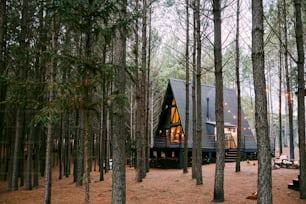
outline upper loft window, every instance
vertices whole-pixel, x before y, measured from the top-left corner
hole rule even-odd
[[[178,111],[176,104],[176,102],[174,98],[172,101],[171,107],[170,122],[172,124],[179,123],[180,121],[180,119]]]
[[[180,121],[179,113],[177,108],[175,99],[173,99],[171,103],[170,123],[170,127],[171,126],[169,134],[170,138],[170,143],[182,143],[184,136],[183,131],[181,126]]]

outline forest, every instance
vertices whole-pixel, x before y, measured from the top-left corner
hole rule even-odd
[[[258,175],[257,187],[258,203],[272,203],[271,148],[278,148],[281,155],[283,147],[290,147],[290,159],[295,160],[294,148],[299,148],[300,167],[300,199],[306,199],[305,116],[304,47],[305,43],[306,5],[303,0],[210,0],[87,0],[38,0],[34,1],[1,0],[0,7],[0,180],[7,182],[7,191],[18,191],[21,187],[30,191],[41,184],[38,179],[44,178],[44,204],[52,203],[52,170],[57,169],[59,178],[72,177],[75,185],[84,187],[84,203],[90,203],[91,171],[100,171],[100,182],[104,181],[105,174],[112,170],[112,203],[126,203],[126,166],[135,168],[137,182],[142,182],[150,171],[150,154],[168,79],[177,78],[192,84],[191,92],[186,88],[186,115],[193,111],[193,121],[185,121],[187,133],[189,123],[193,123],[193,135],[184,135],[184,165],[183,172],[187,174],[187,147],[188,137],[192,137],[192,177],[197,185],[203,185],[201,144],[202,138],[201,83],[216,86],[216,163],[213,199],[216,203],[224,201],[224,108],[223,87],[235,89],[238,97],[238,150],[241,137],[241,110],[244,109],[257,141]],[[236,172],[240,171],[240,156],[236,162]],[[193,110],[188,110],[189,103],[193,104]]]

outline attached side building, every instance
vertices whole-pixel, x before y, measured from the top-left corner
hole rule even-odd
[[[167,165],[172,162],[171,167],[177,167],[182,168],[183,160],[183,154],[185,121],[186,113],[185,107],[186,105],[185,93],[186,88],[184,80],[173,79],[169,79],[167,89],[164,98],[160,115],[158,127],[154,139],[154,143],[151,156],[154,165],[154,160],[164,160],[168,161],[160,166],[167,169]],[[203,158],[210,159],[214,159],[216,151],[215,145],[216,139],[215,103],[215,87],[213,86],[201,85],[202,105],[202,154]],[[225,153],[229,151],[237,149],[237,96],[235,90],[224,88],[224,101]],[[242,141],[241,148],[243,160],[251,155],[256,154],[257,148],[256,141],[249,126],[247,119],[242,110]],[[192,126],[192,99],[190,93],[189,118],[188,147],[189,155],[191,156],[193,131]],[[189,87],[191,94],[191,83]]]

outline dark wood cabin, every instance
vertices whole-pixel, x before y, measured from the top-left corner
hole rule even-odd
[[[183,164],[185,117],[185,106],[186,102],[185,97],[185,80],[169,79],[168,85],[166,91],[163,102],[158,125],[156,133],[154,137],[154,144],[151,153],[151,167],[172,168],[182,168]],[[201,85],[202,103],[202,132],[202,152],[203,162],[208,161],[212,161],[215,159],[216,151],[215,145],[216,137],[215,104],[215,86]],[[237,152],[237,96],[235,90],[224,88],[224,100],[225,152],[226,155],[233,155]],[[257,149],[256,140],[252,133],[247,120],[242,110],[242,143],[241,145],[242,159],[246,159],[255,156]],[[190,93],[189,118],[188,154],[191,159],[192,145],[192,99]],[[191,94],[191,83],[189,87]],[[225,158],[230,161],[229,156]]]

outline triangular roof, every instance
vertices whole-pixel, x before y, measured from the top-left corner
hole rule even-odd
[[[208,138],[204,136],[207,135],[209,130],[208,126],[214,126],[215,122],[215,88],[216,87],[202,84],[201,86],[202,106],[202,128],[203,132],[202,147],[210,148]],[[186,93],[186,85],[184,80],[175,79],[171,78],[169,80],[164,101],[163,106],[168,103],[167,100],[175,99],[177,108],[179,113],[181,124],[184,131],[185,128],[185,118],[186,116],[185,111],[186,99],[185,101]],[[237,96],[235,90],[226,88],[224,88],[224,118],[225,126],[232,127],[237,126]],[[245,148],[256,149],[256,143],[252,133],[249,127],[248,121],[245,118],[242,110],[242,136],[245,136],[249,138],[245,141]],[[192,99],[191,92],[192,87],[189,83],[190,94],[189,117],[189,148],[192,141]],[[165,121],[163,110],[160,116],[160,120],[159,127],[170,123],[169,121]],[[164,106],[162,109],[164,110]]]

